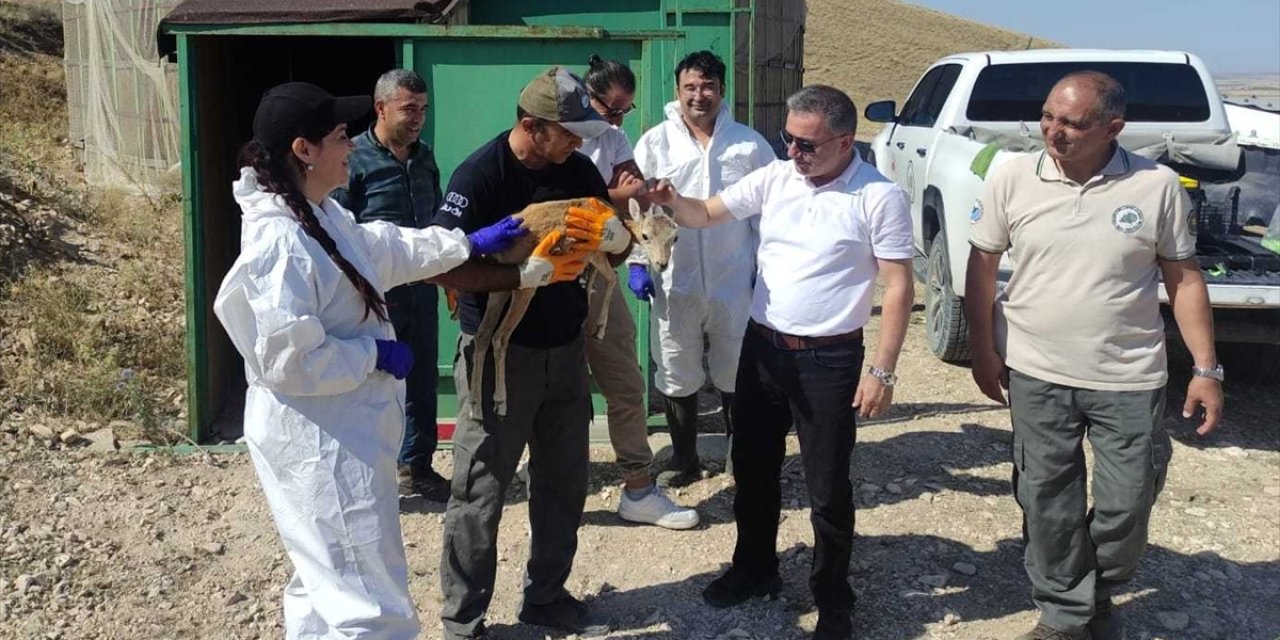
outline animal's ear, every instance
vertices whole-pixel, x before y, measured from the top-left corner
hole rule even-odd
[[[629,198],[628,201],[629,212],[632,219],[637,222],[642,221],[643,215],[640,209],[639,203],[633,198]]]

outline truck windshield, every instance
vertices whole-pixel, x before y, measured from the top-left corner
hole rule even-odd
[[[1209,119],[1209,105],[1202,81],[1195,68],[1187,64],[1123,62],[1047,62],[991,65],[981,71],[974,86],[966,115],[971,122],[1031,122],[1040,120],[1043,103],[1053,85],[1066,74],[1085,69],[1101,71],[1117,79],[1125,88],[1128,104],[1126,120],[1130,122],[1203,122]]]

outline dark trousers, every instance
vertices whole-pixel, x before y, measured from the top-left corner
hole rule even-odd
[[[414,283],[397,287],[387,292],[388,314],[396,333],[397,339],[409,345],[414,357],[414,366],[406,381],[405,431],[398,463],[409,466],[415,476],[431,468],[433,455],[438,443],[437,424],[438,352],[438,294],[435,285]]]
[[[850,462],[855,439],[855,412],[851,405],[860,375],[863,351],[861,338],[815,349],[789,351],[773,343],[753,327],[748,327],[740,356],[735,399],[736,422],[731,452],[737,489],[734,504],[738,538],[733,558],[734,568],[752,575],[767,576],[777,573],[776,543],[781,504],[780,477],[787,432],[793,423],[800,439],[801,458],[811,504],[811,520],[816,540],[810,582],[819,610],[844,611],[853,606],[853,594],[847,582],[854,527],[854,510],[850,477]]]
[[[1137,391],[1103,391],[1068,387],[1010,371],[1009,397],[1013,427],[1014,484],[1016,499],[1024,513],[1025,566],[1042,623],[1066,632],[1083,629],[1095,612],[1096,602],[1108,598],[1114,589],[1131,579],[1145,550],[1152,507],[1163,486],[1171,453],[1169,437],[1161,423],[1165,400],[1165,388]],[[1083,439],[1087,437],[1094,452],[1092,506],[1088,506]]]
[[[560,347],[541,349],[509,344],[507,358],[508,412],[505,417],[494,414],[492,403],[494,382],[492,350],[486,358],[480,399],[483,417],[478,421],[465,409],[476,391],[467,387],[474,362],[474,337],[460,334],[454,375],[460,409],[454,440],[454,471],[446,514],[440,581],[444,599],[441,614],[446,638],[473,637],[483,631],[484,618],[492,598],[497,568],[498,536],[504,498],[526,444],[530,452],[530,495],[529,502],[530,552],[525,574],[524,603],[537,605],[551,603],[569,594],[564,586],[571,570],[587,491],[589,433],[592,409],[582,337]]]

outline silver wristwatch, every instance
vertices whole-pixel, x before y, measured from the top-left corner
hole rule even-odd
[[[1218,364],[1211,368],[1202,368],[1193,365],[1192,372],[1194,376],[1204,377],[1220,381],[1224,381],[1224,370],[1221,364]]]
[[[880,381],[887,387],[893,387],[897,381],[897,377],[893,372],[884,370],[871,365],[868,370],[868,375],[875,378]]]

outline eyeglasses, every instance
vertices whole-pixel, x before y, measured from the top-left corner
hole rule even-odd
[[[600,96],[594,94],[590,97],[602,106],[606,107],[604,114],[605,117],[620,117],[625,116],[635,109],[635,104],[633,103],[624,108],[607,108],[609,107]]]
[[[784,145],[784,148],[788,148],[794,144],[799,152],[805,154],[814,154],[818,148],[843,137],[848,134],[839,134],[825,141],[817,143],[806,139],[793,136],[784,129],[779,131],[780,138]]]

